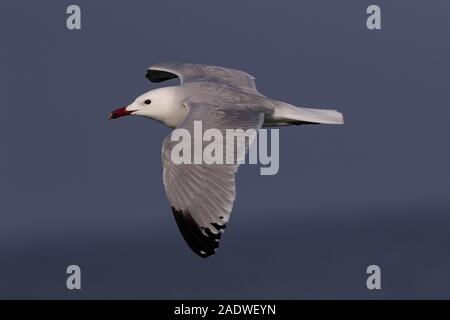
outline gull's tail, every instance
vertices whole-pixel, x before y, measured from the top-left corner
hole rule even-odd
[[[289,125],[312,124],[344,124],[343,114],[335,110],[327,109],[319,109],[299,107],[294,106],[283,102],[277,101],[275,110],[270,119],[266,119],[267,125]]]

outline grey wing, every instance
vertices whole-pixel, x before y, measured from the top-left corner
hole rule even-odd
[[[219,241],[223,230],[229,219],[235,197],[235,174],[239,164],[174,164],[171,159],[171,152],[174,145],[179,142],[171,140],[170,135],[163,142],[163,179],[167,195],[177,224],[186,242],[195,253],[204,258],[214,254],[219,245]],[[212,106],[203,106],[196,104],[189,104],[189,115],[178,128],[183,128],[192,133],[194,121],[202,119],[203,131],[209,128],[216,128],[223,132],[228,128],[239,129],[261,128],[265,114],[256,112],[229,112],[230,108],[224,109]]]
[[[156,64],[148,68],[146,76],[151,82],[160,82],[175,78],[179,78],[182,84],[184,83],[198,81],[214,81],[227,83],[238,87],[242,87],[256,91],[256,86],[254,81],[254,77],[245,72],[239,70],[228,68],[198,64],[180,63],[162,63]]]

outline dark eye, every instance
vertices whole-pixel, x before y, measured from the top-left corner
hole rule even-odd
[[[151,104],[151,100],[149,99],[145,100],[144,103],[148,105]]]

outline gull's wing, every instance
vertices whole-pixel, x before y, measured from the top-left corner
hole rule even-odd
[[[178,226],[184,238],[189,246],[195,253],[204,258],[214,254],[219,245],[219,241],[222,231],[228,221],[235,197],[235,174],[239,164],[174,164],[171,159],[171,150],[179,141],[171,141],[171,135],[164,140],[162,152],[163,158],[163,179],[167,196]],[[225,141],[225,132],[226,128],[237,129],[261,128],[264,118],[264,112],[247,111],[231,106],[214,106],[195,103],[190,103],[186,106],[190,109],[188,116],[178,128],[187,129],[193,138],[194,121],[201,120],[203,132],[210,128],[215,128],[222,132]]]
[[[198,64],[178,63],[161,63],[159,64],[155,64],[148,68],[146,76],[151,82],[160,82],[178,77],[182,83],[202,81],[217,82],[227,83],[239,87],[243,87],[257,91],[254,80],[254,77],[245,72],[239,70],[228,68]]]

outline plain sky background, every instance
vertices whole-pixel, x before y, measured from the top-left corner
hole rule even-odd
[[[450,2],[446,0],[363,1],[359,0],[260,1],[1,1],[0,6],[0,143],[0,298],[284,298],[288,299],[331,298],[450,298],[450,150],[449,146],[450,90]],[[138,117],[107,121],[108,112],[127,104],[144,92],[167,84],[152,84],[143,76],[148,65],[165,61],[204,63],[242,69],[255,76],[258,89],[267,96],[299,106],[334,107],[345,114],[345,126],[308,126],[281,128],[280,172],[274,176],[260,176],[258,166],[242,166],[237,177],[237,201],[217,255],[205,260],[192,253],[180,235],[167,202],[162,184],[161,141],[171,130],[158,123]],[[82,291],[70,291],[65,288],[67,265],[76,264],[82,268]],[[374,263],[382,268],[382,290],[374,292],[366,289],[366,267]],[[382,8],[382,31],[369,31],[366,27],[366,7],[374,3]],[[66,7],[77,3],[82,9],[82,31],[71,31],[66,28]]]

